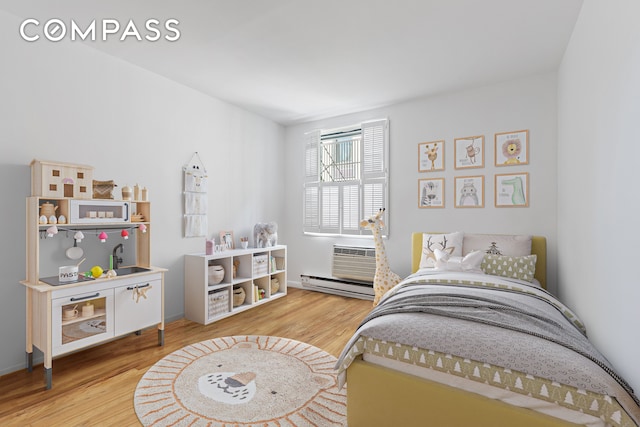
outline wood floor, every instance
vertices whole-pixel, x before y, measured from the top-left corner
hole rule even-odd
[[[42,364],[35,366],[32,373],[23,370],[0,377],[0,426],[140,426],[133,405],[133,396],[137,383],[150,366],[166,355],[187,345],[212,338],[235,335],[270,335],[294,339],[314,345],[338,357],[343,347],[372,306],[371,301],[343,297],[298,289],[289,288],[287,296],[206,326],[182,319],[165,324],[165,346],[157,346],[157,329],[148,329],[138,336],[134,334],[96,347],[55,359],[53,363],[53,389],[45,390]]]

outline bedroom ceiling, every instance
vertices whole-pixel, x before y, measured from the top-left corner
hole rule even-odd
[[[180,38],[176,41],[140,42],[131,37],[122,43],[117,37],[108,40],[83,43],[192,88],[286,125],[365,110],[416,98],[557,70],[580,10],[583,0],[340,0],[58,0],[1,0],[0,9],[24,19],[35,18],[43,23],[52,18],[85,25],[93,20],[116,19],[124,26],[131,18],[142,31],[147,18],[156,18],[162,22],[172,17],[179,21]]]

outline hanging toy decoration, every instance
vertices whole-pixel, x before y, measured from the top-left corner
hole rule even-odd
[[[48,237],[52,237],[56,234],[58,233],[58,229],[56,225],[53,225],[46,230],[47,236]]]

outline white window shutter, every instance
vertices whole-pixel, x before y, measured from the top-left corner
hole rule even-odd
[[[367,218],[375,214],[382,208],[388,208],[388,186],[389,172],[388,168],[389,148],[389,124],[388,120],[384,119],[362,124],[363,152],[363,208],[362,217]],[[383,219],[385,223],[385,227],[382,232],[385,236],[389,236],[389,228],[388,213],[386,210]]]
[[[319,129],[305,134],[305,182],[319,182],[319,150],[321,133]]]
[[[303,228],[305,232],[320,232],[319,207],[319,187],[317,183],[308,183],[305,187],[304,191],[303,210]]]
[[[386,184],[381,180],[376,181],[370,180],[363,185],[363,217],[368,218],[376,214],[382,208],[386,208]]]
[[[321,193],[321,198],[320,196],[321,205],[320,209],[321,213],[321,221],[320,226],[321,232],[328,233],[340,233],[340,219],[339,202],[340,196],[339,187],[335,185],[323,185],[320,187]]]
[[[319,175],[319,149],[321,132],[318,130],[305,134],[305,157],[303,211],[303,228],[304,232],[320,232],[320,198]]]
[[[362,213],[360,208],[361,202],[361,198],[360,185],[356,183],[357,184],[346,184],[342,186],[342,234],[360,234],[360,230],[359,223],[362,218]]]
[[[386,142],[388,139],[388,121],[385,119],[362,124],[363,168],[363,175],[364,179],[368,179],[376,177],[385,177],[387,173],[388,150]]]

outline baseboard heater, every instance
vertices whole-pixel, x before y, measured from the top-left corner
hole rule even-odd
[[[363,299],[373,300],[374,296],[373,286],[372,282],[361,281],[349,279],[344,279],[332,277],[323,277],[307,275],[302,274],[301,277],[301,283],[303,288],[338,295]]]

